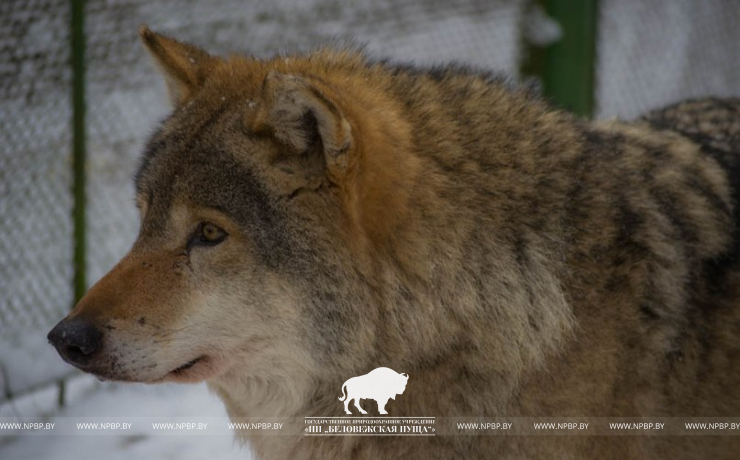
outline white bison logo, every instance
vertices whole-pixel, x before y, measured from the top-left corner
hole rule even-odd
[[[380,367],[364,375],[348,379],[342,386],[342,396],[337,399],[344,402],[344,406],[346,414],[352,414],[348,407],[351,400],[355,400],[355,406],[363,415],[368,413],[360,407],[360,399],[374,399],[377,403],[380,414],[389,414],[384,408],[389,399],[393,399],[404,392],[409,377],[406,373],[399,374],[391,369],[384,367]]]

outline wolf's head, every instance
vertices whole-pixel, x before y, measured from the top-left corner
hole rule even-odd
[[[356,279],[372,276],[367,254],[392,231],[396,214],[403,211],[405,195],[398,187],[402,167],[376,168],[374,164],[394,164],[387,157],[406,138],[389,102],[382,117],[371,112],[382,97],[378,90],[353,88],[357,81],[373,75],[354,75],[364,62],[352,53],[320,53],[310,58],[279,58],[263,61],[240,57],[224,59],[142,28],[141,39],[164,75],[174,110],[149,141],[135,179],[136,198],[141,218],[140,234],[130,251],[49,334],[49,339],[68,363],[107,379],[150,382],[165,381],[196,382],[224,374],[237,363],[255,370],[275,366],[285,357],[306,363],[371,345],[375,312],[357,305],[364,294]]]

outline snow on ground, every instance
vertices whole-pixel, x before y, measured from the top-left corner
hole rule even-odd
[[[3,329],[0,335],[0,403],[4,399],[3,395],[20,393],[25,390],[41,384],[51,382],[73,373],[73,368],[62,361],[54,348],[48,343],[46,336],[51,326],[46,327]],[[64,316],[60,314],[59,319]]]
[[[134,424],[131,431],[124,433],[120,431],[109,434],[96,433],[71,435],[32,435],[0,436],[0,460],[64,460],[68,459],[83,460],[143,460],[202,460],[210,458],[222,460],[248,460],[253,458],[247,447],[241,448],[231,435],[189,435],[155,434]],[[81,400],[48,419],[51,423],[70,416],[80,420],[104,417],[113,419],[117,417],[165,417],[178,420],[188,417],[198,420],[214,417],[225,417],[226,413],[222,403],[216,396],[209,393],[205,385],[166,385],[120,384],[102,383],[97,390],[84,396]]]

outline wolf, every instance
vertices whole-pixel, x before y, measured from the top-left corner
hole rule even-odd
[[[100,378],[132,382],[204,382],[221,397],[231,418],[343,416],[335,391],[348,378],[385,366],[414,376],[392,409],[397,415],[448,417],[728,417],[740,415],[740,304],[738,154],[740,150],[740,99],[708,99],[679,104],[634,121],[589,122],[555,109],[531,94],[487,73],[452,65],[426,69],[372,60],[351,49],[327,49],[262,59],[245,56],[219,57],[143,27],[139,35],[164,76],[174,111],[148,140],[134,181],[141,220],[139,235],[129,252],[47,336],[65,361]],[[738,458],[740,436],[571,436],[297,437],[245,436],[259,459],[415,459],[500,458],[623,459]]]

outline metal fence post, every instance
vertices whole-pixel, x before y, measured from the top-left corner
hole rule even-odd
[[[71,0],[71,44],[72,90],[72,118],[73,192],[73,272],[74,293],[73,306],[85,293],[87,288],[86,279],[86,198],[85,194],[86,174],[86,138],[85,115],[86,110],[85,101],[85,59],[84,0]]]
[[[85,92],[85,43],[84,14],[85,0],[71,0],[70,44],[71,48],[72,86],[72,156],[73,230],[73,274],[74,296],[70,309],[80,300],[87,290],[86,271],[86,136],[85,115],[86,111]],[[58,383],[58,406],[65,406],[66,394],[66,382],[63,378]]]
[[[535,76],[540,79],[544,95],[558,106],[582,116],[589,117],[594,113],[594,91],[595,59],[598,0],[538,0],[534,3],[541,6],[550,18],[554,19],[560,26],[562,33],[561,39],[550,45],[542,47],[529,43],[524,44],[525,58],[521,68],[523,75]]]

